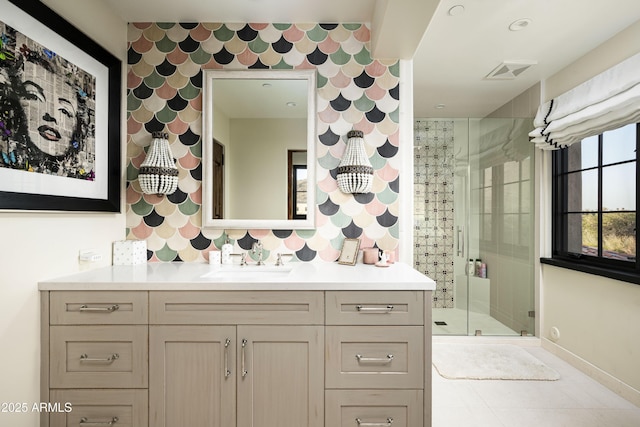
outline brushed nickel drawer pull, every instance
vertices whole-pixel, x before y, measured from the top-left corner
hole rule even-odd
[[[391,305],[387,305],[386,307],[366,307],[362,305],[356,305],[356,308],[358,312],[367,313],[391,313],[395,306]]]
[[[359,427],[387,427],[391,426],[393,422],[393,418],[389,417],[388,417],[386,421],[387,422],[362,422],[360,418],[356,418],[356,421]]]
[[[228,337],[225,341],[224,348],[225,346],[224,353],[224,373],[225,379],[229,377],[231,375],[231,371],[229,368],[228,360],[229,354],[229,346],[231,342],[231,341]]]
[[[89,307],[89,306],[85,304],[80,307],[79,311],[82,312],[94,312],[111,313],[118,310],[120,305],[116,304],[106,307]]]
[[[359,354],[354,355],[358,361],[358,362],[367,363],[373,363],[388,364],[392,362],[394,358],[393,354],[389,354],[384,358],[365,357]]]
[[[109,421],[101,422],[97,422],[89,421],[86,417],[82,417],[80,420],[79,425],[84,426],[111,426],[117,422],[119,421],[118,417],[114,417]]]
[[[242,373],[241,374],[243,379],[249,373],[246,369],[245,357],[247,341],[248,340],[244,339],[242,341],[241,347],[242,345],[241,354],[241,369]]]
[[[106,363],[110,364],[112,363],[119,358],[119,355],[115,353],[105,358],[91,358],[86,354],[82,354],[80,357],[80,362]]]

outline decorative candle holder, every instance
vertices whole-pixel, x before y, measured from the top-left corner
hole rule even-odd
[[[178,171],[169,146],[168,138],[168,134],[163,132],[153,132],[152,135],[153,140],[146,157],[140,167],[138,177],[141,189],[145,194],[168,195],[176,191],[178,183]]]
[[[338,167],[338,171],[337,176],[338,186],[343,193],[353,194],[368,193],[371,191],[373,180],[373,168],[364,149],[363,131],[353,130],[348,132],[347,137],[348,138],[347,145],[344,155]]]

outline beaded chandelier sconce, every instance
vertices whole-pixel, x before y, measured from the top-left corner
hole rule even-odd
[[[373,180],[373,168],[371,164],[364,148],[363,132],[358,130],[353,130],[348,132],[347,137],[347,146],[343,157],[338,167],[337,180],[338,186],[343,193],[358,194],[371,192]]]
[[[168,195],[172,194],[176,191],[178,184],[178,171],[168,141],[168,134],[163,132],[153,132],[152,135],[153,140],[146,157],[140,167],[138,177],[141,189],[145,194]]]

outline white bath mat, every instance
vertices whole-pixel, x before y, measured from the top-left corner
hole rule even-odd
[[[434,343],[432,357],[433,364],[440,375],[449,379],[502,380],[540,380],[551,381],[560,379],[559,374],[522,348],[514,345],[504,344],[464,344]]]

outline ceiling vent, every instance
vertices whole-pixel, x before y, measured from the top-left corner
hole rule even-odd
[[[537,61],[525,61],[505,61],[498,66],[485,77],[485,79],[490,80],[512,80],[519,76],[522,73],[532,66],[537,64]]]

